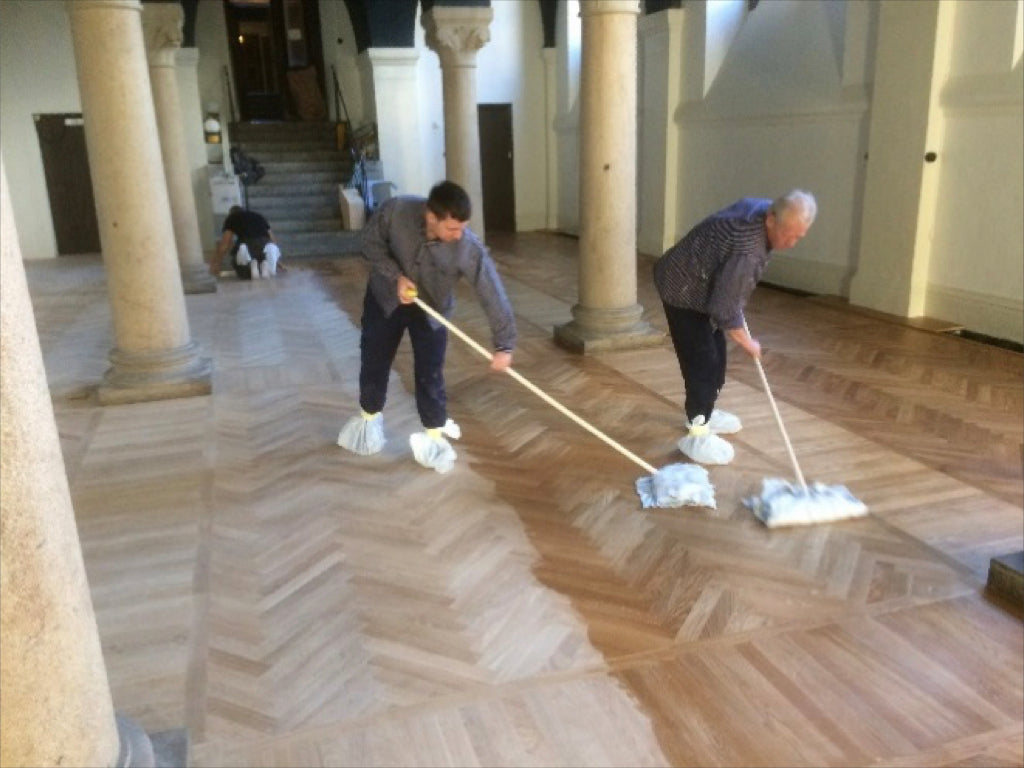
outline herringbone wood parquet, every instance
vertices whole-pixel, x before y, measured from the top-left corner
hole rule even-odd
[[[399,352],[385,415],[388,446],[378,456],[359,458],[335,447],[336,431],[357,406],[358,329],[365,272],[358,258],[300,262],[274,282],[222,282],[218,294],[187,296],[193,335],[215,362],[212,397],[99,408],[89,397],[111,343],[101,264],[90,258],[29,267],[29,276],[115,706],[150,729],[189,728],[192,765],[1021,765],[1024,761],[1024,636],[1020,619],[982,594],[989,557],[1022,548],[1022,367],[1020,354],[889,323],[828,303],[760,288],[747,314],[807,479],[844,483],[872,509],[865,519],[792,530],[766,530],[739,503],[767,476],[790,476],[791,469],[753,365],[734,352],[720,404],[743,419],[732,465],[711,468],[718,509],[641,510],[632,484],[642,471],[452,338],[447,369],[450,412],[464,430],[455,471],[442,477],[413,462],[406,437],[420,428],[411,394],[411,356],[406,342]],[[569,319],[576,288],[576,241],[538,232],[495,241],[493,248],[521,324],[516,370],[656,467],[680,460],[682,384],[670,346],[579,358],[553,346],[550,328]],[[455,315],[458,326],[486,344],[490,337],[483,315],[467,290]],[[647,320],[665,328],[643,258],[638,282]]]

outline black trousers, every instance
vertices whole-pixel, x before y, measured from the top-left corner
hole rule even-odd
[[[384,409],[390,371],[404,332],[408,330],[413,352],[416,406],[423,426],[428,429],[442,427],[447,420],[446,395],[443,371],[447,342],[447,329],[433,328],[426,313],[414,304],[400,305],[390,316],[386,316],[368,286],[364,300],[361,337],[360,406],[366,413],[376,413]]]
[[[691,423],[696,416],[703,415],[707,423],[725,381],[726,359],[726,341],[724,332],[712,325],[710,316],[704,313],[663,304],[670,332],[685,386],[685,412]]]

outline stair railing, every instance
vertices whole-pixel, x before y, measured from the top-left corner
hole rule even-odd
[[[343,150],[350,140],[351,130],[351,124],[348,111],[340,85],[336,69],[333,63],[331,66],[333,82],[335,109],[335,120],[339,127],[337,138],[337,149]],[[344,120],[341,119],[342,110],[344,113]]]

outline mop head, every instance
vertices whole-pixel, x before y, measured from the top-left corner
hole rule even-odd
[[[383,430],[383,418],[382,413],[372,414],[363,414],[351,417],[339,433],[337,445],[360,455],[370,455],[378,453],[383,449],[385,442]]]
[[[743,499],[744,505],[751,509],[755,516],[769,528],[828,522],[867,515],[867,506],[854,497],[845,486],[837,485],[828,486],[822,483],[810,483],[806,491],[780,478],[764,478],[761,496]]]
[[[450,443],[442,436],[442,429],[414,433],[410,435],[409,441],[415,460],[424,467],[432,469],[441,474],[449,473],[453,468],[457,455]]]
[[[713,486],[710,484],[707,469],[694,464],[681,464],[677,463],[664,467],[651,476],[639,478],[636,482],[636,489],[641,499],[643,508],[659,507],[666,508],[686,506],[702,506],[714,509],[716,506]]]

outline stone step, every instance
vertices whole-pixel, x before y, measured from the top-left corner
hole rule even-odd
[[[329,207],[338,208],[339,200],[336,186],[332,186],[324,191],[311,194],[289,194],[281,195],[265,194],[265,190],[260,190],[261,194],[253,194],[258,190],[257,186],[251,187],[249,196],[250,202],[255,208],[258,201],[259,211],[294,209],[298,210],[322,207]]]
[[[353,166],[352,160],[346,157],[332,148],[319,148],[302,145],[297,145],[293,147],[280,147],[272,145],[266,145],[262,147],[247,146],[243,148],[243,152],[265,166],[280,163],[311,162],[324,162],[346,166]]]
[[[352,176],[353,162],[351,154],[337,150],[335,123],[282,122],[232,124],[229,129],[232,142],[263,167],[265,174],[247,189],[248,206],[266,216],[285,254],[336,254],[358,249],[358,236],[343,230],[339,202],[339,190]]]
[[[343,176],[350,170],[345,163],[335,159],[327,159],[315,160],[277,161],[259,161],[263,166],[267,176],[283,174],[306,174],[312,172],[320,172],[331,171]]]
[[[312,255],[332,255],[355,254],[360,253],[360,232],[354,231],[337,230],[329,232],[283,233],[275,236],[281,248],[283,259]]]
[[[279,121],[279,122],[245,123],[232,123],[229,127],[229,134],[233,142],[241,144],[257,141],[269,141],[280,140],[293,141],[299,138],[323,138],[328,137],[334,142],[336,134],[335,124],[328,122]]]
[[[266,176],[257,183],[249,188],[250,199],[261,199],[281,197],[290,197],[310,195],[329,195],[337,199],[339,182],[335,181],[317,181],[270,178],[269,182]]]
[[[279,218],[271,222],[271,227],[275,234],[281,232],[326,232],[342,230],[342,223],[340,213],[332,216],[301,218]]]
[[[268,205],[261,203],[258,207],[250,202],[250,206],[266,217],[276,231],[284,221],[295,223],[304,222],[312,228],[314,221],[332,219],[340,220],[340,209],[338,204],[295,205],[291,204]]]

